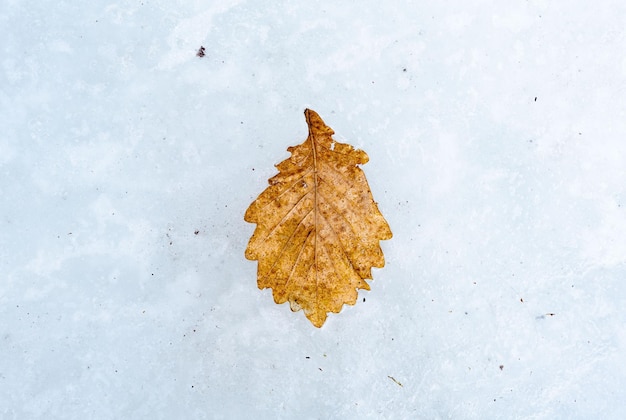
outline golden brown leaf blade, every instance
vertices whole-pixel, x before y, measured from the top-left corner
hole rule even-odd
[[[258,260],[257,282],[260,289],[272,288],[275,302],[280,304],[289,301],[292,311],[302,310],[315,327],[322,327],[329,312],[339,313],[344,304],[355,305],[359,289],[370,289],[365,279],[371,279],[371,267],[384,267],[384,257],[378,241],[392,238],[391,230],[374,201],[364,173],[358,165],[367,163],[368,157],[366,153],[349,145],[336,142],[332,138],[334,131],[328,127],[315,111],[308,109],[304,111],[310,134],[305,142],[297,146],[289,147],[290,157],[276,165],[279,173],[269,180],[270,185],[247,209],[243,220],[257,225],[245,252],[246,259]]]

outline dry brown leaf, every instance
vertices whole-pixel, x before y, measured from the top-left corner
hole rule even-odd
[[[259,289],[272,288],[275,302],[279,304],[289,301],[293,312],[303,309],[306,316],[316,328],[323,325],[329,312],[339,313],[344,304],[355,305],[358,293],[357,289],[371,289],[365,279],[371,279],[371,267],[384,267],[384,257],[378,241],[392,238],[391,230],[374,201],[364,174],[357,165],[368,163],[368,157],[365,152],[332,140],[334,131],[326,125],[316,112],[306,108],[305,115],[309,130],[308,138],[304,143],[287,149],[292,155],[276,166],[280,173],[269,179],[270,186],[247,208],[244,220],[257,225],[244,254],[249,260],[258,260],[258,285]]]

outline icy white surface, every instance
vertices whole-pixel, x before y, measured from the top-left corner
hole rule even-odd
[[[626,7],[624,1],[422,1],[151,1],[31,2],[5,0],[0,7],[0,103],[0,415],[1,419],[416,418],[488,419],[493,418],[626,418]],[[242,255],[255,226],[243,222],[244,211],[275,172],[273,165],[288,156],[286,148],[307,138],[303,108],[316,109],[342,140],[364,149],[371,159],[364,169],[376,200],[394,232],[394,239],[382,243],[388,266],[374,272],[373,288],[319,329],[256,287],[256,264]],[[206,57],[195,56],[202,44]]]

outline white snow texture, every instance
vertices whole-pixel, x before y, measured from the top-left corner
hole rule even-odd
[[[0,102],[0,418],[5,419],[592,419],[626,419],[626,3],[622,1],[347,1],[157,0],[69,2],[4,0],[0,8]],[[312,107],[337,132],[336,139],[367,151],[371,161],[362,168],[395,237],[382,243],[387,267],[373,270],[372,289],[318,328],[256,287],[256,262],[244,259],[244,250],[255,226],[242,221],[246,208],[266,186],[289,146],[301,143],[308,136],[303,111]],[[195,56],[202,45],[207,55]]]

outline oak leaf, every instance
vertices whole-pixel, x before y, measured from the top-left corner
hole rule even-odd
[[[384,257],[378,241],[392,238],[392,232],[374,201],[364,173],[358,165],[367,163],[369,158],[365,152],[335,141],[332,137],[334,131],[326,125],[316,112],[306,108],[305,115],[310,135],[303,144],[286,149],[292,154],[289,158],[276,165],[279,173],[268,180],[270,185],[247,209],[244,220],[257,225],[245,252],[246,259],[258,260],[257,280],[259,289],[272,288],[275,302],[279,304],[289,301],[292,312],[303,309],[306,316],[315,327],[322,327],[329,312],[339,313],[344,304],[355,305],[358,294],[357,289],[371,289],[365,279],[372,279],[371,267],[384,267]]]

